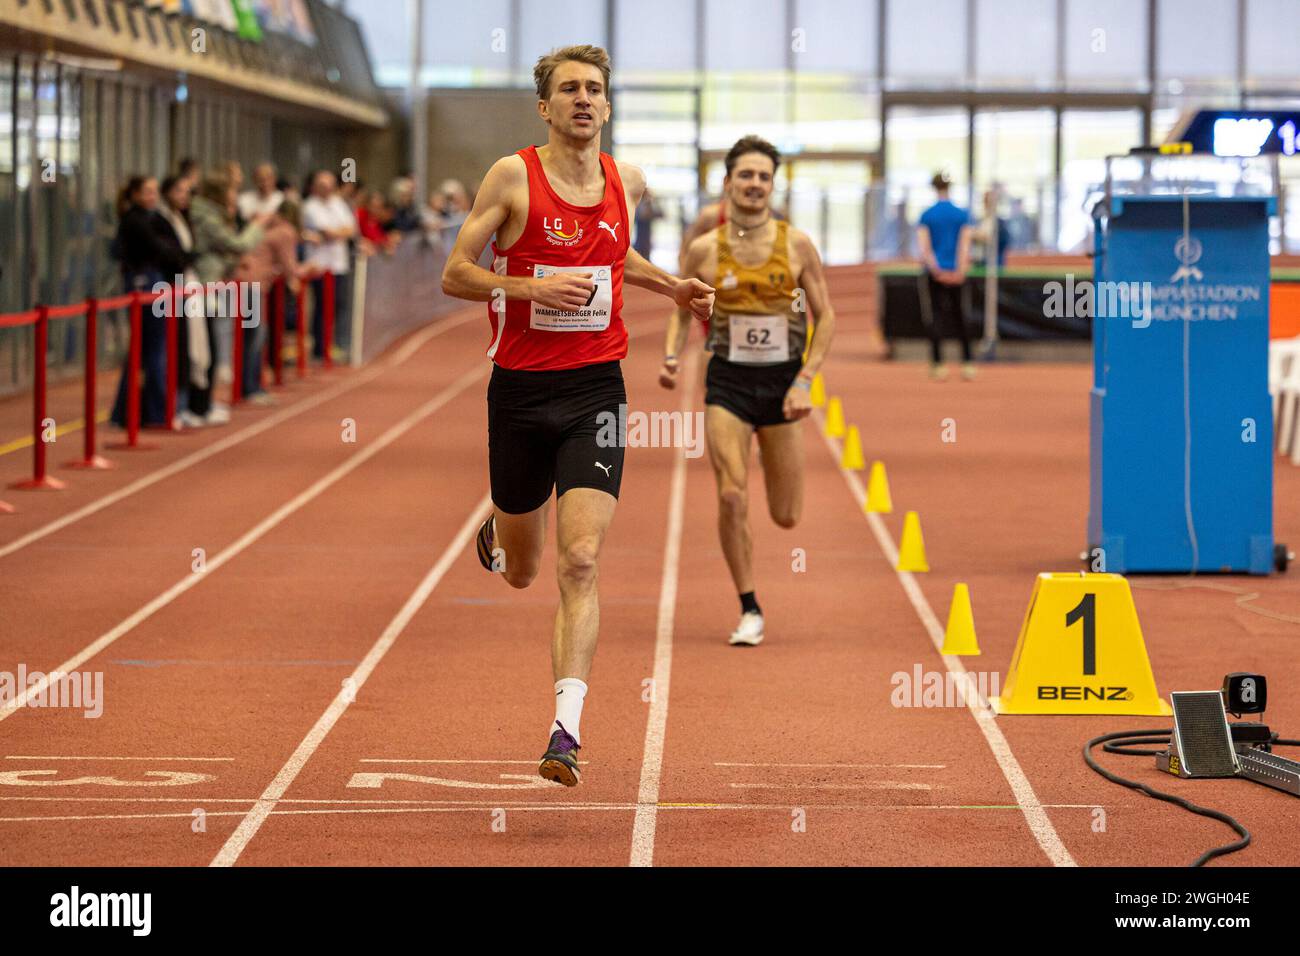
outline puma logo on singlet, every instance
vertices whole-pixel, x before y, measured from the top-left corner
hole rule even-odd
[[[598,222],[598,227],[609,232],[614,241],[617,242],[616,230],[621,225],[621,221],[617,223],[612,227],[602,220]]]
[[[598,462],[594,462],[595,466],[602,469],[605,473],[608,479],[610,475],[610,470],[612,467],[612,465],[607,466],[602,464]]]

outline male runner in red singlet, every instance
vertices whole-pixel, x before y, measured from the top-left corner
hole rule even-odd
[[[650,264],[629,247],[632,214],[646,187],[642,171],[599,151],[600,131],[610,117],[608,55],[603,49],[585,44],[557,50],[539,60],[534,71],[540,116],[549,128],[547,146],[523,149],[496,162],[487,174],[445,267],[442,286],[448,295],[488,303],[493,336],[487,354],[495,362],[488,390],[489,461],[493,512],[478,533],[478,552],[485,569],[501,570],[512,587],[527,588],[538,572],[545,539],[546,509],[553,487],[557,494],[557,541],[560,606],[555,620],[552,651],[556,714],[539,775],[571,787],[579,781],[580,718],[598,633],[597,562],[604,535],[612,519],[621,482],[624,446],[601,441],[602,423],[617,419],[626,398],[619,361],[626,355],[628,335],[621,317],[623,281],[659,292],[702,320],[710,315],[713,289],[698,280],[677,278]],[[492,272],[475,264],[494,233]]]
[[[836,325],[819,256],[808,235],[775,218],[770,201],[780,154],[773,145],[754,135],[740,139],[727,154],[724,184],[727,206],[726,222],[692,242],[683,261],[683,275],[714,284],[718,290],[706,347],[712,353],[706,375],[706,434],[718,490],[720,540],[741,603],[741,619],[729,643],[755,646],[764,638],[764,619],[755,595],[751,536],[748,521],[748,471],[754,434],[758,438],[769,513],[778,526],[791,529],[799,521],[803,494],[802,436],[798,422],[811,412],[810,386],[829,349]],[[679,309],[670,321],[660,381],[668,388],[675,387],[680,349],[684,346],[690,318]],[[808,323],[814,319],[813,334],[805,357]]]

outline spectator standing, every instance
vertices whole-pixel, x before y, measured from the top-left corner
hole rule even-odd
[[[415,184],[413,180],[404,176],[395,179],[390,188],[390,202],[392,213],[389,229],[403,234],[420,230],[421,225],[419,212],[414,205]]]
[[[390,229],[391,213],[381,193],[377,190],[367,190],[361,204],[356,211],[360,246],[368,255],[380,251],[391,252],[400,238],[400,233]]]
[[[260,213],[276,213],[286,196],[278,187],[275,167],[269,163],[261,163],[253,171],[254,189],[246,191],[239,196],[239,214],[245,221],[249,221]]]
[[[972,233],[969,214],[949,200],[950,179],[940,171],[932,179],[937,201],[922,214],[917,229],[918,249],[925,270],[919,279],[922,313],[928,320],[932,355],[931,378],[937,382],[947,379],[947,370],[942,361],[942,343],[945,325],[954,327],[962,348],[962,378],[970,381],[975,375],[968,332],[965,321],[965,280],[968,273]]]
[[[210,408],[211,390],[208,375],[211,354],[203,311],[203,296],[186,293],[182,300],[182,309],[177,318],[177,420],[182,427],[201,427]],[[164,179],[158,211],[167,224],[169,241],[179,247],[187,265],[182,275],[184,287],[192,287],[199,278],[191,265],[193,257],[193,235],[188,222],[191,188],[188,181],[177,175]]]
[[[263,240],[240,259],[234,277],[237,281],[250,283],[254,295],[260,298],[262,320],[255,327],[243,329],[245,347],[242,382],[243,393],[255,404],[264,405],[276,404],[274,400],[263,388],[262,373],[268,339],[272,304],[271,295],[276,280],[283,277],[286,283],[285,302],[297,293],[299,265],[297,255],[299,231],[296,225],[297,208],[285,202],[265,222]]]
[[[305,260],[317,276],[311,282],[314,301],[312,329],[314,357],[322,358],[324,354],[324,272],[335,274],[335,311],[334,334],[336,345],[345,350],[351,342],[350,275],[349,241],[357,234],[356,216],[338,192],[337,182],[332,172],[321,170],[312,175],[309,182],[309,194],[302,206],[304,237],[309,245]]]
[[[183,252],[166,238],[167,222],[158,214],[159,188],[156,178],[138,175],[129,180],[118,199],[119,225],[114,246],[122,268],[123,287],[126,292],[151,291],[158,282],[170,282],[176,274],[182,273],[186,264]],[[151,304],[142,308],[141,337],[141,358],[142,394],[139,420],[146,426],[171,427],[166,418],[166,318],[155,314]],[[128,391],[128,350],[110,419],[115,424],[125,428]]]
[[[187,157],[179,161],[177,174],[180,179],[186,182],[190,189],[191,195],[197,188],[202,176],[202,169],[197,160]]]
[[[232,315],[219,315],[221,298],[213,292],[213,286],[231,278],[240,256],[254,248],[264,237],[263,223],[270,217],[261,214],[242,230],[235,229],[236,195],[228,176],[217,174],[205,178],[191,204],[191,225],[194,237],[195,271],[208,292],[205,302],[212,356],[209,379],[213,386],[231,383]],[[210,424],[222,424],[229,420],[228,406],[214,400],[207,419]]]
[[[644,258],[649,259],[651,252],[652,226],[654,221],[663,216],[650,189],[647,187],[634,213],[635,233],[633,244],[634,250]]]
[[[245,180],[241,164],[235,160],[228,160],[221,164],[220,169],[226,175],[233,193],[237,197],[242,193]],[[247,223],[236,204],[235,213],[235,220],[236,228],[242,230]]]

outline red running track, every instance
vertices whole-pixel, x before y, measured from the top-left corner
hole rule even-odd
[[[362,371],[339,371],[287,390],[281,407],[241,411],[229,428],[174,438],[55,494],[22,496],[23,512],[0,523],[0,670],[70,668],[104,673],[103,715],[28,707],[0,709],[0,821],[10,865],[780,864],[1031,865],[1182,864],[1230,836],[1226,828],[1105,783],[1080,761],[1083,740],[1153,718],[986,718],[966,708],[893,708],[891,674],[944,670],[944,660],[817,428],[806,425],[807,501],[802,524],[786,532],[767,520],[757,475],[751,507],[768,640],[757,650],[726,645],[738,611],[716,538],[712,477],[706,460],[663,448],[629,449],[622,499],[601,560],[602,632],[584,720],[584,784],[568,791],[533,776],[552,713],[548,642],[557,595],[552,554],[533,588],[515,592],[479,567],[468,541],[486,506],[484,326],[477,308],[440,320]],[[825,380],[863,433],[867,456],[887,462],[897,510],[880,529],[896,542],[904,509],[920,511],[933,572],[915,577],[920,598],[942,621],[954,582],[969,582],[984,656],[964,659],[968,670],[1004,671],[1037,571],[1076,569],[1086,507],[1086,366],[991,366],[976,383],[929,384],[921,367],[831,357]],[[1161,692],[1216,686],[1226,670],[1258,668],[1287,685],[1300,599],[1294,578],[1198,580],[1249,592],[1168,588],[1176,579],[1135,580],[1135,595]],[[1256,843],[1223,864],[1287,864],[1298,834],[1287,796],[1234,781],[1175,781],[1135,758],[1106,758],[1108,766],[1240,816]],[[637,293],[627,299],[634,344],[624,367],[632,410],[676,410],[683,397],[656,386],[664,306]],[[1278,539],[1300,541],[1300,471],[1278,466]],[[1269,723],[1300,734],[1300,702],[1276,695]],[[852,357],[867,345],[847,332],[835,352]],[[940,442],[942,418],[957,418],[959,442]],[[793,570],[793,549],[804,551],[806,571]]]

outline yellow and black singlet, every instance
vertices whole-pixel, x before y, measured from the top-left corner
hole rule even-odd
[[[756,365],[776,365],[800,360],[807,339],[807,313],[794,307],[803,303],[796,287],[789,249],[789,224],[778,220],[772,252],[766,263],[752,268],[741,264],[733,257],[725,224],[717,230],[717,272],[714,308],[709,331],[708,348],[715,355],[737,364]]]

